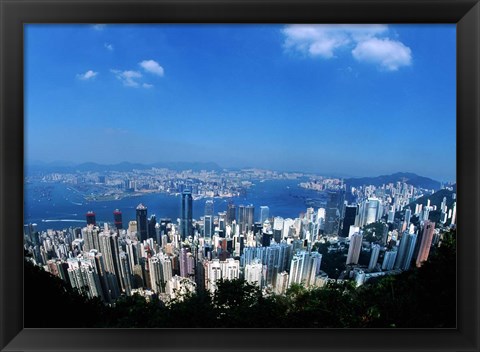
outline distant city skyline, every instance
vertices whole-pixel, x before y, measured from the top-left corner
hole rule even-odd
[[[25,162],[66,160],[76,164],[87,162],[113,164],[125,161],[145,164],[157,162],[214,162],[223,167],[248,167],[357,176],[372,176],[406,171],[441,181],[456,181],[456,124],[455,25],[53,25],[25,25]]]

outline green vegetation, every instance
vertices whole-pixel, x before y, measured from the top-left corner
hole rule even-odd
[[[456,255],[455,232],[445,234],[441,245],[422,267],[396,276],[388,276],[373,280],[356,289],[351,282],[329,284],[322,288],[307,289],[298,285],[292,285],[285,296],[263,296],[258,288],[241,280],[218,282],[218,289],[214,295],[204,293],[194,294],[166,305],[157,300],[146,302],[141,296],[123,297],[112,307],[105,306],[98,300],[90,300],[74,291],[61,280],[25,261],[25,327],[108,327],[113,328],[158,327],[269,327],[368,328],[454,328],[456,323]]]
[[[363,230],[363,239],[364,241],[376,243],[377,242],[382,242],[385,223],[378,221],[364,226],[362,230]]]
[[[322,256],[321,269],[328,274],[329,278],[338,278],[341,272],[345,269],[346,265],[346,259],[347,249],[343,250],[328,252],[329,244],[319,243],[318,242],[313,245],[312,251],[318,251]],[[334,243],[333,247],[338,247],[338,245]]]

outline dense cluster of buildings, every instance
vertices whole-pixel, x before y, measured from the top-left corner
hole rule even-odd
[[[155,296],[166,302],[202,290],[215,293],[219,280],[243,279],[261,289],[264,294],[284,294],[294,283],[310,287],[323,287],[328,281],[353,280],[359,286],[370,278],[409,270],[412,265],[420,266],[428,259],[431,249],[439,243],[444,230],[455,225],[456,209],[455,201],[449,210],[445,197],[439,208],[430,205],[402,208],[412,199],[414,188],[401,183],[395,187],[385,187],[381,190],[365,186],[354,204],[348,204],[341,189],[332,195],[324,208],[309,208],[297,218],[286,218],[271,216],[268,206],[261,206],[257,211],[254,205],[229,205],[226,211],[215,213],[213,200],[206,200],[204,212],[198,219],[194,219],[192,190],[186,188],[181,195],[181,217],[175,221],[150,215],[146,206],[140,203],[136,209],[136,219],[125,222],[119,209],[113,211],[111,224],[97,224],[94,211],[86,212],[86,227],[38,232],[34,223],[24,226],[25,249],[30,252],[33,261],[90,297],[98,297],[107,303],[113,302],[122,295],[140,294],[148,299]],[[314,248],[319,243],[328,245],[328,254],[344,256],[344,265],[338,277],[329,277],[322,267],[322,255]],[[367,240],[365,228],[372,223],[380,224],[381,234],[374,240]],[[428,219],[431,210],[441,211],[439,225]],[[361,263],[361,253],[368,256],[368,261]]]

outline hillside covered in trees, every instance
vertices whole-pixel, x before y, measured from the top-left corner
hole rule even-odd
[[[25,328],[69,328],[91,327],[126,328],[219,327],[234,328],[238,327],[277,328],[307,327],[326,328],[452,328],[456,326],[456,251],[455,232],[445,233],[442,243],[423,266],[396,276],[387,276],[370,281],[356,289],[352,283],[331,283],[322,288],[306,289],[298,285],[290,287],[285,296],[263,296],[258,288],[241,280],[219,282],[216,294],[199,293],[165,304],[157,300],[147,301],[139,296],[120,298],[113,307],[104,305],[100,300],[92,300],[80,294],[60,279],[25,261],[25,290]]]

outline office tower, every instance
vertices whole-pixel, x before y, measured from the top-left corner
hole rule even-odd
[[[274,218],[273,229],[273,236],[275,240],[276,243],[280,243],[283,238],[282,234],[283,230],[284,221],[282,217],[276,217]]]
[[[368,267],[368,270],[370,270],[374,269],[378,261],[379,254],[380,252],[380,246],[377,244],[373,244],[371,250],[371,255]]]
[[[226,222],[227,212],[218,212],[218,227],[220,231],[224,231],[224,234],[226,231]]]
[[[407,227],[410,223],[411,217],[411,210],[408,206],[407,209],[405,211],[405,222],[407,223]]]
[[[157,221],[156,223],[156,218],[155,214],[152,214],[148,220],[147,223],[147,238],[157,238],[156,233],[156,227]]]
[[[265,253],[266,276],[266,280],[265,285],[274,285],[274,279],[279,272],[281,271],[279,265],[280,249],[280,245],[275,245],[266,248]]]
[[[239,205],[238,208],[237,222],[239,226],[239,229],[241,234],[245,233],[246,225],[246,217],[245,206],[243,205]]]
[[[423,233],[419,249],[419,252],[416,261],[416,266],[419,267],[421,266],[423,262],[427,260],[429,255],[430,249],[432,242],[435,227],[435,223],[427,220],[424,223]]]
[[[395,208],[396,207],[392,206],[388,213],[387,223],[392,223],[394,222],[395,214]]]
[[[391,251],[386,251],[382,265],[382,270],[386,270],[388,271],[393,269],[394,268],[395,260],[397,255],[397,251],[395,250],[389,250]]]
[[[380,200],[376,198],[370,198],[367,200],[367,204],[366,211],[367,211],[366,216],[365,225],[375,222],[380,218],[380,210],[381,212],[380,206],[381,208]]]
[[[363,235],[357,232],[353,234],[350,240],[349,250],[348,251],[346,263],[347,265],[352,264],[358,264],[358,261],[362,246],[363,236]]]
[[[267,206],[260,206],[260,219],[259,219],[262,224],[269,218],[269,207]]]
[[[213,200],[207,200],[205,204],[204,228],[204,237],[209,240],[211,240],[213,233],[213,215],[214,211],[213,204]]]
[[[345,216],[344,216],[342,229],[341,236],[344,237],[348,237],[350,226],[354,225],[355,223],[355,219],[357,215],[357,206],[355,205],[347,205],[345,208]]]
[[[88,211],[86,214],[86,219],[87,225],[96,225],[96,216],[94,212],[92,211]]]
[[[400,269],[404,262],[404,258],[407,252],[408,236],[408,232],[404,231],[400,240],[400,243],[398,247],[398,251],[396,259],[394,266],[395,269]]]
[[[180,233],[182,241],[191,236],[193,236],[193,231],[192,220],[193,222],[192,205],[193,203],[191,191],[186,189],[182,194],[181,207],[181,214]]]
[[[131,295],[132,285],[132,273],[130,269],[128,254],[122,251],[119,255],[120,276],[121,286],[123,291],[129,296]]]
[[[104,262],[105,270],[105,274],[108,285],[111,291],[111,295],[113,299],[119,297],[121,284],[120,279],[120,264],[119,253],[120,251],[118,242],[118,238],[116,234],[102,233],[99,236],[99,251],[102,253]]]
[[[137,234],[138,240],[142,241],[146,240],[148,237],[148,233],[147,212],[147,208],[143,204],[139,204],[136,209]]]
[[[209,215],[213,217],[214,211],[214,204],[213,200],[206,200],[205,205],[205,215]]]
[[[250,204],[245,207],[246,221],[246,227],[245,231],[249,231],[252,230],[254,222],[254,206]]]
[[[257,286],[261,289],[263,288],[262,281],[263,267],[262,263],[258,260],[255,260],[254,262],[245,266],[245,272],[244,276],[245,280],[249,283]]]
[[[325,219],[325,223],[324,230],[326,234],[338,234],[339,223],[340,219],[340,213],[337,207],[327,207],[326,212]]]
[[[229,202],[227,210],[227,214],[226,221],[228,225],[231,225],[234,220],[235,222],[236,218],[236,207],[234,204],[230,203]]]
[[[117,230],[123,229],[122,213],[119,209],[115,209],[113,213],[114,217],[114,224]]]
[[[405,271],[410,269],[411,264],[414,252],[417,239],[417,234],[410,233],[406,235],[406,247],[405,254],[399,268]]]

